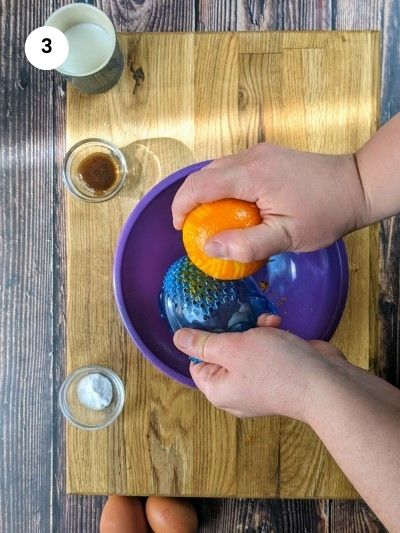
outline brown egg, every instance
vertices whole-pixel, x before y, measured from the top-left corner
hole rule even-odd
[[[148,530],[144,510],[139,498],[114,495],[109,497],[103,509],[100,522],[100,533],[146,533]]]
[[[154,533],[196,533],[198,529],[198,519],[196,511],[192,503],[186,499],[151,496],[146,500],[146,511],[147,519]]]

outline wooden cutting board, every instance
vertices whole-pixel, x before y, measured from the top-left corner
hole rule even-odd
[[[198,391],[188,389],[165,377],[143,358],[125,333],[115,306],[112,287],[113,252],[124,220],[145,192],[168,173],[193,162],[228,155],[265,140],[304,150],[339,153],[355,150],[378,128],[379,38],[378,32],[298,32],[294,33],[124,34],[118,36],[127,64],[119,84],[104,95],[83,95],[68,87],[67,110],[67,147],[86,137],[101,137],[123,147],[130,169],[127,185],[117,198],[103,204],[94,205],[80,201],[67,194],[67,325],[68,372],[85,364],[99,363],[109,366],[119,374],[126,385],[126,409],[112,427],[93,433],[67,427],[67,491],[97,495],[104,493],[305,498],[352,498],[358,496],[311,429],[306,425],[281,417],[241,421],[211,406]],[[350,291],[346,310],[333,342],[345,352],[352,363],[374,370],[377,359],[377,303],[378,251],[377,228],[364,230],[346,239],[350,261]]]

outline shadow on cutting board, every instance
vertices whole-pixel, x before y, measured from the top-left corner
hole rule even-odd
[[[194,163],[194,158],[193,154],[185,144],[178,140],[171,138],[152,138],[148,139],[136,141],[121,148],[127,162],[128,172],[125,186],[119,194],[120,197],[128,197],[132,199],[138,200],[157,183],[173,172],[181,168]]]

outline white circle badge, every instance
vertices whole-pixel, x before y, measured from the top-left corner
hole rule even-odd
[[[29,62],[35,67],[42,70],[50,70],[55,69],[61,66],[67,58],[69,49],[68,41],[63,32],[56,28],[49,26],[42,26],[32,31],[28,36],[25,42],[25,53]]]

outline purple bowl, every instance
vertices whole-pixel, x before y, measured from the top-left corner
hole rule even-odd
[[[171,333],[165,320],[160,316],[158,299],[163,277],[171,263],[185,253],[180,232],[176,231],[172,226],[171,204],[175,194],[186,177],[210,163],[206,161],[182,169],[169,176],[159,183],[146,194],[129,216],[122,230],[116,251],[114,266],[114,289],[117,306],[125,326],[132,339],[146,358],[168,376],[187,386],[196,387],[190,375],[188,357],[174,347]],[[282,320],[282,329],[288,330],[306,339],[318,339],[329,340],[339,323],[346,301],[348,285],[348,264],[344,242],[340,240],[327,248],[309,253],[285,253],[274,257],[252,277],[264,288],[263,292],[278,307]]]

